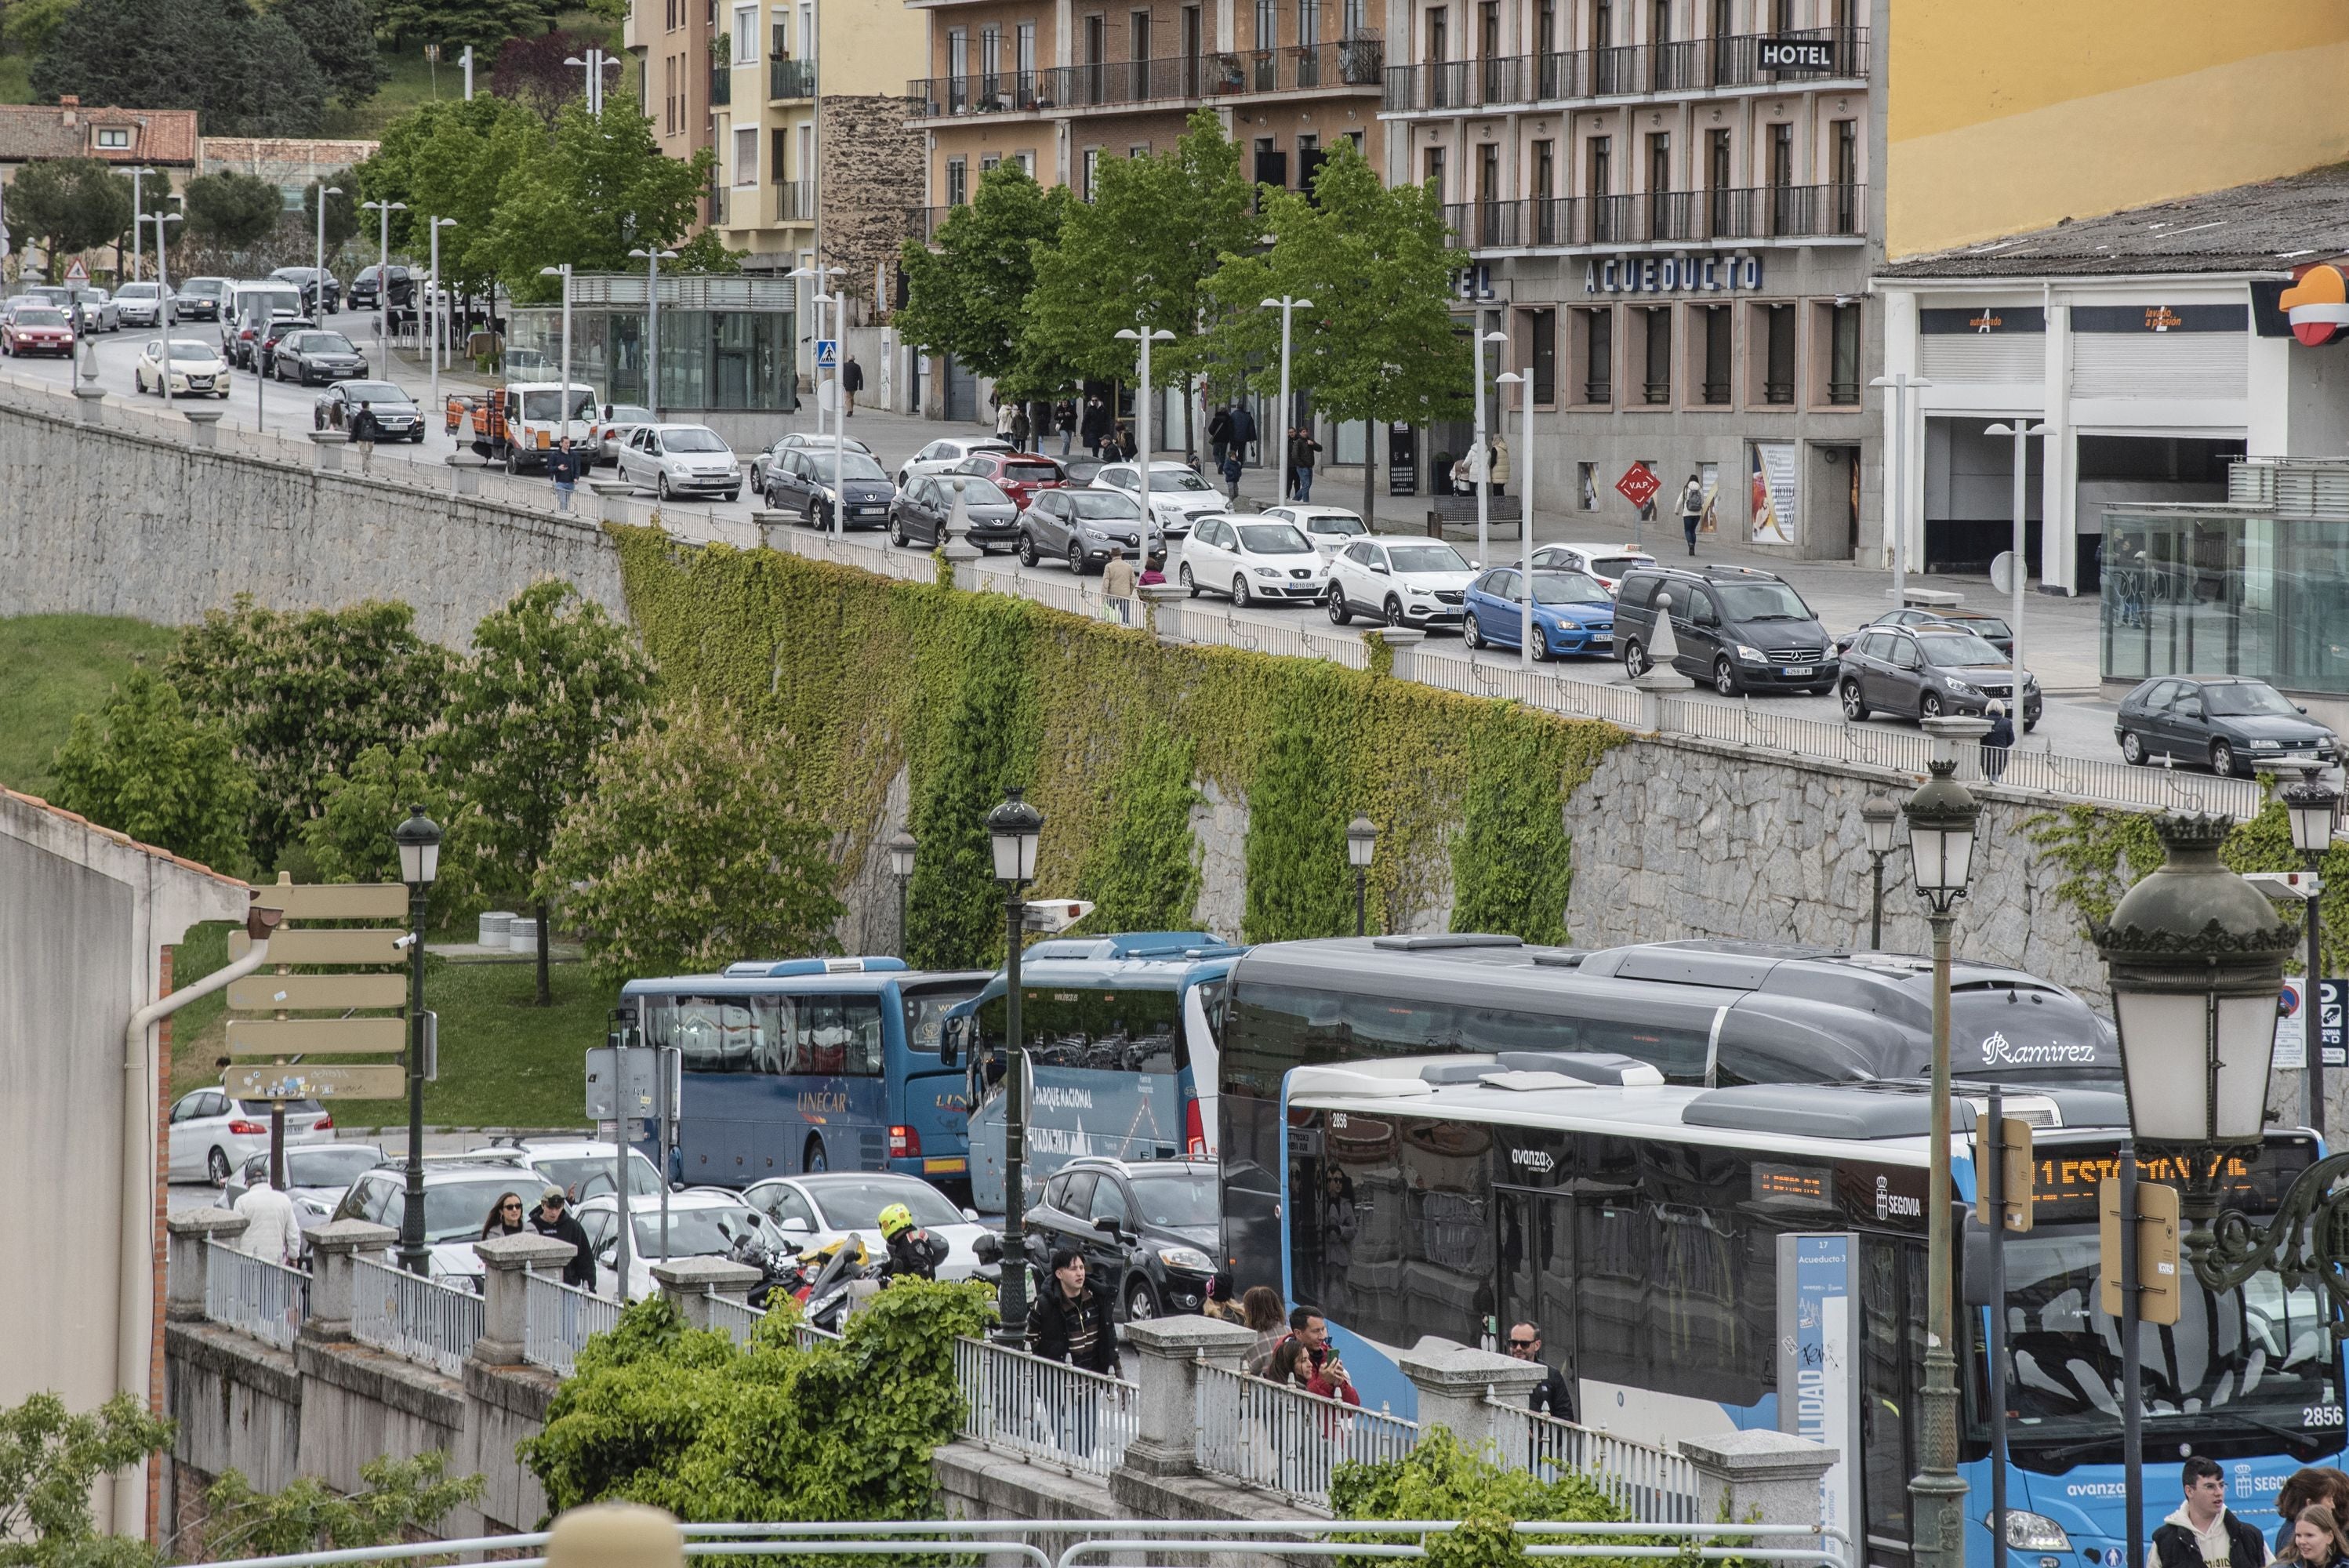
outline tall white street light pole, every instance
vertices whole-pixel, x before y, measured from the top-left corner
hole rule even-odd
[[[389,351],[388,334],[389,284],[388,271],[388,218],[391,211],[408,210],[405,202],[375,201],[363,203],[362,210],[374,210],[379,213],[379,258],[377,291],[378,305],[378,361],[381,367],[388,369]]]
[[[182,222],[184,218],[179,213],[158,212],[152,216],[158,237],[159,301],[158,320],[162,333],[163,355],[160,377],[167,412],[171,405],[171,329],[176,324],[170,315],[168,305],[170,292],[168,283],[167,232],[164,224]],[[135,221],[145,221],[134,213]]]
[[[645,260],[647,264],[647,330],[645,361],[646,379],[646,406],[652,411],[656,424],[660,418],[657,319],[658,301],[658,264],[661,260],[675,260],[677,252],[652,245],[629,250],[629,258]]]
[[[134,282],[143,279],[143,258],[142,250],[145,213],[143,205],[142,177],[158,172],[152,167],[136,166],[129,170],[134,184],[133,262],[132,274]],[[165,379],[168,384],[168,351],[165,365]],[[160,324],[163,314],[159,303],[158,318]]]
[[[1532,511],[1530,495],[1521,491],[1520,560],[1520,663],[1530,666],[1535,658],[1536,642],[1530,535]],[[1520,399],[1520,462],[1525,473],[1524,490],[1529,490],[1532,468],[1531,442],[1532,373],[1512,371],[1496,376],[1495,384],[1517,387]]]
[[[435,217],[429,221],[429,265],[428,287],[428,318],[432,324],[431,340],[428,347],[429,375],[429,408],[438,410],[440,405],[438,391],[441,348],[446,337],[446,326],[443,321],[438,263],[440,232],[443,228],[456,225],[458,220],[449,217]]]
[[[324,266],[324,232],[327,198],[344,194],[340,187],[321,187],[317,188],[316,242],[314,267],[316,274],[313,281],[317,293],[317,309],[322,315],[326,306]]]
[[[1260,308],[1278,308],[1281,313],[1279,406],[1282,427],[1279,438],[1279,475],[1278,498],[1285,502],[1291,494],[1288,428],[1293,417],[1291,410],[1291,326],[1293,311],[1298,308],[1311,308],[1311,300],[1284,295],[1278,299],[1268,298],[1260,302]]]
[[[1884,508],[1887,527],[1891,531],[1893,542],[1891,559],[1893,577],[1892,597],[1897,604],[1905,603],[1909,533],[1905,520],[1908,506],[1907,459],[1909,427],[1909,394],[1932,387],[1931,381],[1911,377],[1905,370],[1891,376],[1872,378],[1870,386],[1893,392],[1893,432],[1890,446],[1890,468]]]
[[[2018,418],[2013,424],[1997,423],[1985,428],[1985,436],[2011,436],[2013,439],[2012,554],[2010,593],[2011,645],[2013,670],[2010,710],[2018,745],[2023,731],[2025,717],[2025,657],[2023,626],[2026,571],[2027,456],[2030,437],[2044,435],[2046,426]],[[2043,528],[2043,583],[2045,575],[2045,552],[2051,542]]]
[[[1137,454],[1143,514],[1142,533],[1146,546],[1150,528],[1155,520],[1152,494],[1154,488],[1152,463],[1153,439],[1151,414],[1152,380],[1151,376],[1152,344],[1155,341],[1174,341],[1172,331],[1144,327],[1137,317],[1137,328],[1120,329],[1114,335],[1119,339],[1139,343],[1139,397],[1137,405]]]
[[[1489,558],[1489,511],[1490,476],[1493,461],[1487,425],[1484,345],[1507,342],[1506,335],[1497,331],[1488,333],[1483,330],[1481,307],[1476,331],[1473,333],[1475,359],[1475,443],[1481,455],[1476,488],[1478,542],[1478,554],[1475,563],[1481,569]]]
[[[562,433],[558,439],[568,440],[571,418],[571,334],[572,303],[571,294],[572,263],[564,263],[556,266],[542,267],[540,275],[561,278],[563,290],[560,393],[562,416]]]

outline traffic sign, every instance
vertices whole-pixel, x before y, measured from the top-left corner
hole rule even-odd
[[[838,366],[838,340],[819,338],[815,342],[815,364],[818,369],[832,369]]]
[[[87,263],[78,255],[69,262],[65,273],[63,282],[67,284],[78,285],[88,284],[89,276]]]
[[[397,973],[286,975],[258,974],[230,984],[227,1006],[237,1010],[262,1012],[274,1010],[299,1011],[398,1008],[407,1001],[408,977]]]
[[[289,883],[262,884],[254,890],[256,905],[279,909],[286,921],[403,920],[409,912],[409,892],[400,883],[296,884]]]
[[[2136,1276],[2139,1296],[2137,1317],[2141,1323],[2166,1326],[2178,1322],[2181,1304],[2178,1230],[2181,1212],[2178,1190],[2174,1186],[2140,1181],[2137,1186],[2137,1243]],[[2119,1178],[2108,1177],[2100,1181],[2100,1304],[2106,1315],[2117,1318],[2123,1315]]]
[[[232,1057],[285,1057],[300,1055],[398,1054],[406,1049],[408,1023],[399,1017],[366,1017],[362,1018],[230,1019],[225,1026],[228,1052]]]
[[[337,1066],[330,1067],[264,1065],[230,1069],[223,1075],[222,1087],[233,1099],[259,1100],[287,1099],[398,1099],[407,1093],[407,1068],[396,1066]]]
[[[2349,983],[2339,978],[2319,981],[2318,1037],[2322,1052],[2322,1064],[2327,1068],[2345,1066],[2344,1018],[2344,990],[2349,990]]]
[[[1616,482],[1615,488],[1637,507],[1646,507],[1662,487],[1661,480],[1645,464],[1634,463]]]
[[[269,942],[268,958],[271,963],[299,965],[391,965],[406,963],[407,952],[398,943],[409,934],[401,930],[316,929],[277,932]],[[243,932],[231,933],[228,954],[233,961],[244,955],[253,945]]]
[[[2299,1070],[2305,1068],[2307,1037],[2303,992],[2301,980],[2289,976],[2283,981],[2279,995],[2278,1015],[2271,1065],[2275,1068]]]

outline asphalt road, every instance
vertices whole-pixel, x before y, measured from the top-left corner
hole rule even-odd
[[[2114,705],[2096,691],[2096,602],[2032,595],[2027,611],[2029,662],[2046,692],[2046,716],[2025,745],[2095,759],[2118,760],[2111,727]],[[1889,606],[1887,574],[1843,562],[1792,563],[1709,540],[1701,548],[1702,559],[1767,564],[1791,580],[1834,631],[1859,624]],[[225,424],[298,435],[311,430],[317,391],[236,373],[223,408]],[[746,492],[742,500],[671,507],[663,519],[671,531],[688,540],[754,545],[756,497]],[[888,469],[930,438],[975,429],[867,408],[853,428]],[[374,459],[440,466],[457,449],[429,401],[428,376],[403,361],[390,374],[426,407],[427,438],[419,445],[381,445]],[[113,396],[133,400],[133,366],[150,331],[129,329],[96,339],[99,383]],[[1537,513],[1535,542],[1563,539],[1628,542],[1630,529],[1595,517]],[[1768,695],[1753,699],[1797,717],[1840,724],[1841,709],[1835,697]],[[1240,620],[1309,624],[1319,631],[1336,632],[1319,609],[1292,604],[1236,611]],[[73,368],[62,360],[11,358],[5,372],[61,387],[73,379]],[[1969,604],[2003,612],[2004,603],[1985,581],[1936,576],[1930,585],[1958,589]],[[1624,673],[1611,658],[1570,660],[1565,667],[1578,678],[1621,683]],[[1066,568],[1048,561],[1031,572],[998,554],[982,565],[988,573],[1067,580]],[[362,315],[347,312],[326,320],[372,353],[371,323]],[[1334,474],[1325,475],[1318,499],[1349,506],[1359,501],[1359,489]],[[1243,504],[1264,504],[1272,492],[1273,476],[1258,471],[1243,482]],[[812,408],[774,420],[774,436],[815,427]],[[1454,635],[1441,633],[1429,652],[1443,657],[1471,657]],[[481,384],[467,366],[442,379],[441,391]],[[850,534],[851,543],[880,551],[889,547],[876,531]],[[212,340],[218,329],[209,323],[190,323],[181,334]],[[1671,560],[1679,541],[1659,541],[1652,527],[1645,542]],[[1913,731],[1913,721],[1877,718],[1866,722],[1872,727]],[[1495,556],[1515,556],[1516,541],[1495,540]],[[1516,664],[1515,654],[1474,655],[1496,664]],[[1381,516],[1381,530],[1397,528],[1398,520]]]

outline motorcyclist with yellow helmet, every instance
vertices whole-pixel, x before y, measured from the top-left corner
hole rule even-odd
[[[948,1255],[948,1243],[916,1224],[907,1205],[894,1202],[879,1212],[878,1225],[885,1243],[890,1277],[909,1276],[935,1280],[937,1267]]]

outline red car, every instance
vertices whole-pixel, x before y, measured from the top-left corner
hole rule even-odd
[[[1044,490],[1064,487],[1071,481],[1057,460],[1040,454],[990,450],[974,454],[946,470],[949,473],[975,475],[991,480],[1022,511],[1031,504],[1036,494]]]
[[[65,313],[56,308],[29,306],[17,309],[0,320],[0,355],[49,354],[70,358],[75,346],[75,335]]]

